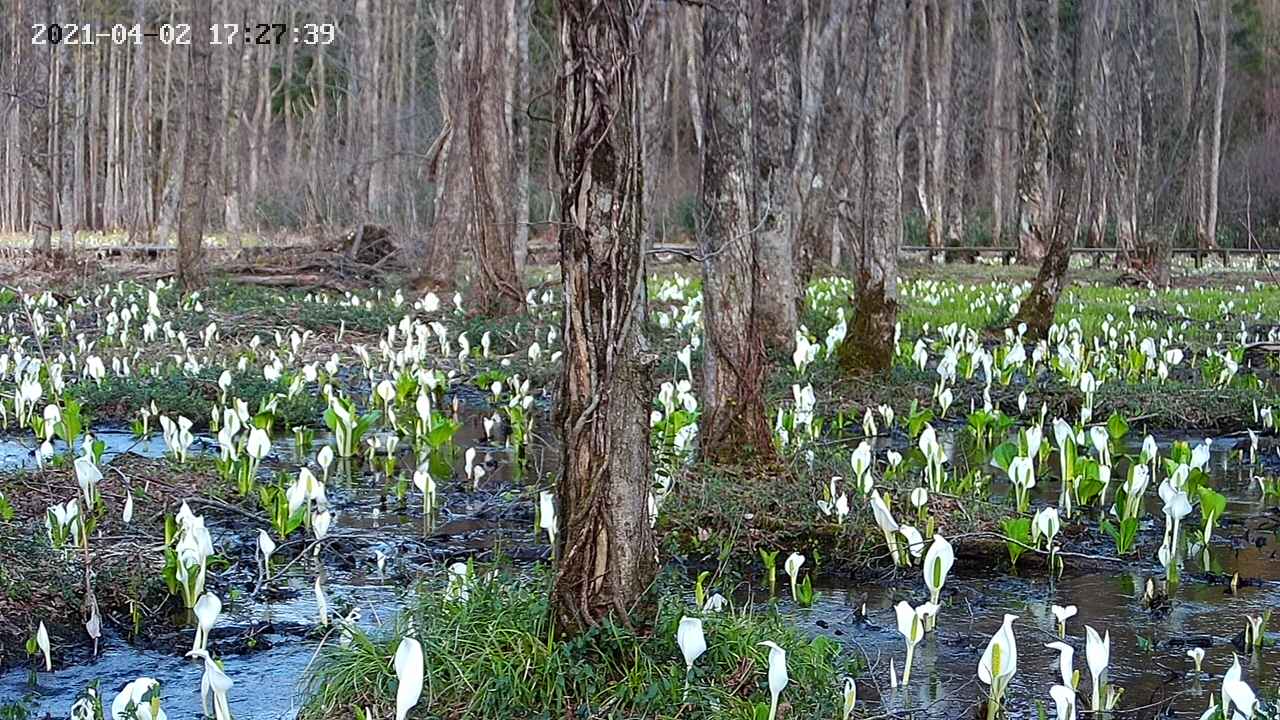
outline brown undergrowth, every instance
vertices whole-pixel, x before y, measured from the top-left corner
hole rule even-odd
[[[156,460],[125,453],[104,466],[100,491],[104,507],[90,540],[87,564],[104,626],[126,635],[133,632],[135,613],[144,632],[159,630],[177,601],[169,596],[163,578],[164,513],[175,513],[185,499],[198,514],[217,499],[220,480],[210,464],[195,462],[179,467],[163,459]],[[54,551],[50,546],[44,521],[45,511],[51,505],[79,497],[80,491],[69,462],[65,466],[0,474],[0,490],[13,506],[13,519],[0,522],[0,663],[7,667],[24,661],[26,641],[44,621],[57,655],[85,653],[91,646],[84,626],[86,557],[82,550]],[[122,513],[128,493],[133,495],[134,513],[131,523],[123,522]]]

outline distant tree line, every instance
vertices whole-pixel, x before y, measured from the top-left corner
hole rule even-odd
[[[557,207],[551,95],[561,68],[555,5],[549,0],[379,0],[208,3],[209,23],[334,23],[333,44],[165,45],[155,37],[136,44],[34,45],[32,26],[56,19],[110,24],[191,24],[197,42],[207,35],[199,3],[147,0],[13,0],[1,34],[3,141],[0,145],[0,231],[33,234],[36,247],[69,246],[75,231],[125,232],[134,243],[170,242],[179,224],[187,143],[209,143],[205,227],[236,242],[246,233],[302,232],[369,221],[395,227],[420,258],[430,282],[448,282],[463,243],[502,244],[485,228],[506,227],[518,268],[531,235],[549,232]],[[1161,245],[1275,244],[1280,202],[1280,0],[910,0],[894,23],[883,94],[862,102],[860,87],[867,80],[862,5],[851,0],[761,1],[767,15],[745,29],[763,128],[754,151],[769,165],[762,188],[772,228],[763,252],[776,260],[781,236],[804,237],[795,262],[850,267],[862,241],[844,219],[863,199],[864,167],[851,145],[872,113],[886,113],[893,126],[889,142],[902,243],[1016,246],[1023,261],[1039,262],[1047,248],[1046,224],[1062,191],[1078,196],[1071,242],[1121,247],[1132,267],[1160,277]],[[701,41],[706,12],[701,4],[656,0],[648,4],[641,68],[646,154],[663,174],[646,188],[646,228],[654,236],[678,241],[695,235],[707,128],[703,98],[717,70]],[[503,289],[512,267],[479,278]],[[1072,122],[1077,158],[1063,157]],[[208,109],[208,128],[190,115]]]

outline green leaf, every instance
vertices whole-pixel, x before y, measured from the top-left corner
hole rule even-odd
[[[432,430],[428,433],[427,438],[428,444],[433,448],[439,448],[451,440],[458,428],[458,424],[451,420],[444,420],[436,423]]]
[[[1107,429],[1113,443],[1121,440],[1128,434],[1130,427],[1128,421],[1117,412],[1113,412],[1107,423]]]
[[[1010,464],[1019,454],[1019,449],[1017,445],[1010,441],[1006,441],[994,449],[991,454],[991,464],[996,467],[1007,472]]]
[[[1119,531],[1115,525],[1108,519],[1103,519],[1100,524],[1100,529],[1114,541],[1118,543],[1120,536]]]
[[[1007,538],[1006,544],[1012,565],[1016,567],[1016,563],[1026,549],[1024,545],[1032,545],[1031,528],[1031,519],[1023,517],[1005,519],[1001,524]]]
[[[1200,506],[1202,518],[1208,523],[1216,524],[1218,519],[1222,517],[1226,507],[1226,498],[1222,495],[1207,487],[1199,487]]]

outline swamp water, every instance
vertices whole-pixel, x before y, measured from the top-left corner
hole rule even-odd
[[[1263,502],[1250,474],[1219,441],[1209,467],[1216,489],[1228,498],[1227,510],[1215,534],[1207,569],[1200,558],[1188,558],[1179,587],[1167,598],[1150,606],[1141,599],[1149,577],[1163,589],[1163,570],[1152,556],[1114,563],[1067,558],[1064,577],[1051,584],[1041,562],[1012,575],[1001,567],[977,568],[961,559],[946,584],[938,626],[917,648],[909,687],[889,688],[890,658],[901,674],[904,649],[892,606],[903,598],[917,604],[927,598],[917,569],[887,574],[871,582],[819,583],[818,601],[810,608],[794,607],[781,581],[779,610],[806,632],[830,636],[870,668],[858,678],[860,712],[940,719],[974,717],[987,689],[976,680],[976,666],[987,641],[1007,612],[1020,616],[1014,626],[1019,650],[1018,672],[1005,696],[1010,717],[1036,718],[1038,702],[1053,716],[1047,688],[1058,681],[1058,654],[1043,645],[1058,639],[1050,606],[1075,604],[1080,612],[1067,623],[1067,642],[1076,648],[1075,667],[1080,670],[1079,709],[1087,710],[1090,684],[1084,657],[1084,625],[1112,634],[1109,682],[1124,689],[1118,717],[1152,717],[1169,707],[1175,717],[1199,717],[1236,652],[1248,681],[1259,691],[1273,686],[1280,664],[1274,629],[1261,651],[1241,646],[1245,617],[1280,608],[1280,516],[1273,501]],[[534,540],[532,511],[498,495],[512,484],[508,451],[486,442],[479,413],[467,413],[455,442],[489,460],[485,485],[496,493],[442,493],[443,509],[432,535],[424,538],[421,518],[404,511],[386,484],[366,478],[331,485],[331,506],[338,514],[320,558],[303,557],[272,585],[271,602],[228,601],[210,642],[236,684],[230,693],[232,713],[242,720],[293,719],[304,701],[302,679],[324,633],[314,629],[318,611],[310,583],[322,572],[334,620],[358,606],[361,626],[369,630],[392,620],[414,575],[424,568],[498,549],[520,561],[543,558],[546,546]],[[144,648],[107,633],[98,657],[65,658],[55,649],[55,672],[40,673],[37,687],[29,687],[26,668],[0,670],[0,702],[23,699],[36,717],[65,717],[78,693],[96,679],[108,705],[123,684],[145,674],[162,682],[165,710],[174,719],[200,716],[200,666],[181,657],[190,644],[190,629],[151,639]],[[159,439],[139,444],[126,432],[100,432],[110,456],[126,451],[157,458],[164,453]],[[1065,550],[1100,555],[1115,554],[1094,520],[1086,533],[1067,541]],[[30,462],[29,448],[0,442],[0,462],[7,469]],[[243,542],[253,529],[214,527],[215,546]],[[1057,484],[1046,477],[1036,486],[1037,500],[1055,500]],[[1204,674],[1197,679],[1187,649],[1205,648]],[[273,449],[281,459],[293,456],[289,441]],[[377,551],[389,557],[383,573],[376,568]],[[1158,501],[1151,490],[1148,510],[1159,517]],[[1144,532],[1159,532],[1159,524],[1148,516]],[[1233,595],[1229,579],[1238,572],[1242,582]],[[216,453],[207,437],[196,446]],[[413,508],[418,494],[410,490],[407,507]],[[672,663],[680,662],[673,639]],[[338,642],[335,631],[324,642]]]

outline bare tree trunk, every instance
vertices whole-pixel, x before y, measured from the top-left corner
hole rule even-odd
[[[467,247],[468,228],[471,220],[470,199],[472,193],[466,158],[470,155],[467,145],[464,73],[466,69],[465,35],[466,27],[459,3],[449,2],[435,5],[433,21],[436,54],[435,71],[437,80],[442,127],[427,156],[427,176],[435,185],[433,218],[427,244],[421,255],[422,261],[415,284],[420,289],[448,289],[454,287],[457,261]]]
[[[1020,204],[1018,250],[1018,262],[1035,263],[1042,261],[1046,250],[1046,201],[1049,190],[1049,134],[1053,124],[1052,117],[1057,94],[1058,0],[1049,0],[1044,12],[1044,31],[1048,38],[1047,44],[1033,41],[1027,27],[1028,19],[1024,0],[1016,0],[1018,27],[1016,33],[1021,59],[1024,84],[1024,100],[1022,104],[1024,143],[1018,177]],[[1045,44],[1049,50],[1037,52]]]
[[[898,307],[897,280],[897,253],[902,229],[899,220],[901,185],[893,161],[897,155],[895,130],[898,120],[893,111],[895,53],[903,38],[906,21],[904,4],[893,0],[869,0],[862,11],[866,13],[866,66],[863,91],[865,117],[861,142],[864,159],[861,210],[861,232],[857,240],[857,284],[853,322],[838,352],[839,365],[847,372],[882,372],[890,369],[894,355]],[[850,145],[857,146],[857,137]]]
[[[48,256],[52,251],[51,233],[54,221],[53,188],[51,173],[51,118],[54,81],[52,70],[53,56],[57,49],[52,45],[34,45],[27,51],[31,60],[32,80],[24,95],[28,101],[23,108],[23,116],[29,125],[24,133],[23,152],[30,173],[31,187],[31,219],[33,252],[38,256]]]
[[[794,246],[801,218],[791,213],[790,195],[793,184],[792,144],[798,124],[795,120],[800,99],[793,90],[797,85],[792,57],[787,48],[787,35],[796,3],[753,3],[749,15],[751,46],[744,57],[750,57],[749,90],[744,99],[754,112],[747,122],[753,133],[751,159],[754,154],[754,193],[751,181],[747,181],[748,217],[755,216],[748,231],[754,238],[756,252],[750,268],[756,275],[751,281],[755,300],[748,302],[755,316],[753,321],[767,347],[785,352],[793,347],[799,322],[798,305],[800,294],[794,262]],[[744,240],[749,246],[754,239],[750,237]]]
[[[530,233],[530,127],[528,109],[530,98],[530,67],[532,63],[529,46],[532,5],[532,0],[511,0],[515,41],[513,56],[517,65],[515,80],[509,85],[512,89],[511,132],[515,165],[513,188],[515,219],[513,246],[516,272],[522,273],[526,265]]]
[[[1087,88],[1084,102],[1086,135],[1088,143],[1088,162],[1086,167],[1087,201],[1087,247],[1104,247],[1108,217],[1109,155],[1109,129],[1107,118],[1110,105],[1110,64],[1112,36],[1111,2],[1090,4],[1091,13],[1084,18],[1089,46],[1085,51],[1088,57],[1096,59],[1087,68]]]
[[[991,242],[994,247],[1002,244],[1006,208],[1005,173],[1007,129],[1004,125],[1006,111],[1007,95],[1005,78],[1007,61],[1007,19],[1004,7],[1005,0],[986,0],[988,26],[993,40],[989,114],[987,128],[988,175],[991,186]]]
[[[175,113],[171,112],[175,48],[179,47],[175,42],[165,46],[165,57],[163,91],[161,98],[161,129],[158,135],[158,149],[156,155],[161,161],[158,165],[156,177],[159,191],[157,213],[157,237],[167,243],[177,219],[184,166],[173,150],[173,146],[184,147],[187,136],[185,122],[174,122]],[[168,16],[170,25],[176,22],[172,7]]]
[[[514,263],[513,243],[515,220],[511,189],[514,169],[511,160],[512,140],[503,114],[492,110],[504,106],[506,99],[505,85],[513,80],[502,72],[516,59],[506,55],[507,46],[497,29],[510,19],[499,5],[492,3],[468,3],[465,10],[468,68],[465,78],[468,90],[466,119],[472,190],[471,251],[476,272],[471,298],[473,311],[488,316],[508,315],[523,309],[524,297],[521,281]]]
[[[262,48],[254,47],[251,51],[255,56],[255,67],[257,72],[255,112],[250,120],[250,134],[248,144],[248,187],[250,198],[257,197],[261,176],[261,169],[269,141],[268,133],[270,125],[271,106],[270,102],[271,90],[270,73],[271,61],[264,57],[265,52]],[[356,76],[358,68],[351,79],[356,88],[362,87]],[[359,148],[367,144],[367,137],[361,135]],[[356,36],[360,37],[368,33],[358,31]],[[353,163],[352,168],[356,167],[359,163]]]
[[[703,74],[700,70],[701,63],[706,61],[701,57],[701,49],[697,40],[704,36],[699,22],[705,12],[705,6],[691,3],[684,5],[686,51],[686,69],[690,108],[696,148],[700,154],[703,148],[705,133],[703,122],[704,112],[701,106],[703,90],[698,83]]]
[[[128,168],[130,183],[134,190],[126,199],[130,237],[133,242],[150,242],[153,221],[151,202],[154,191],[152,187],[148,157],[148,140],[151,128],[151,119],[147,110],[147,91],[148,81],[146,43],[141,42],[134,45],[132,75],[133,93],[130,111],[133,125]],[[145,16],[146,0],[133,0],[134,17],[141,21]]]
[[[748,0],[727,0],[714,7],[705,7],[703,19],[704,109],[705,144],[702,159],[703,170],[702,189],[703,215],[699,230],[703,265],[703,292],[705,332],[701,448],[706,457],[719,460],[743,457],[744,452],[771,453],[772,441],[762,396],[765,362],[758,314],[754,310],[758,295],[756,263],[760,262],[754,207],[756,166],[754,162],[752,120],[754,103],[748,71],[750,43]]]
[[[181,197],[178,218],[178,240],[177,277],[180,284],[188,290],[203,283],[204,252],[202,238],[206,223],[208,174],[210,162],[210,136],[212,103],[208,102],[190,102],[185,104],[188,120],[185,132]],[[194,0],[192,24],[193,41],[188,48],[189,58],[188,91],[191,98],[211,98],[213,89],[209,39],[205,36],[211,23],[211,0]]]
[[[289,87],[292,83],[295,70],[295,56],[296,44],[290,43],[286,45],[284,66],[281,78],[285,87],[281,108],[285,127],[285,158],[291,168],[297,162],[297,156],[295,110],[293,106],[292,91]],[[290,6],[288,19],[291,26],[296,26],[297,18],[296,6]]]
[[[950,115],[957,121],[948,138],[948,177],[952,191],[945,197],[945,236],[949,245],[960,245],[966,237],[965,220],[966,204],[970,199],[964,190],[970,185],[969,164],[969,128],[962,120],[971,114],[967,111],[970,95],[977,95],[972,81],[953,93]],[[953,2],[956,15],[956,27],[963,30],[952,57],[954,78],[952,83],[957,86],[968,80],[972,72],[973,52],[970,29],[972,10],[972,0],[948,0]]]
[[[517,80],[511,69],[519,60],[507,54],[519,44],[511,43],[502,28],[515,17],[503,4],[458,2],[436,5],[434,18],[437,72],[443,128],[428,153],[427,175],[436,185],[435,212],[431,233],[415,283],[417,289],[454,289],[458,256],[469,252],[475,270],[472,309],[483,314],[507,314],[522,309],[524,296],[515,254],[518,219],[514,186],[521,181],[512,152],[519,142],[503,109],[514,94],[508,87]]]
[[[1134,156],[1134,168],[1131,182],[1134,196],[1133,227],[1133,252],[1127,266],[1141,273],[1157,286],[1167,286],[1170,279],[1170,265],[1171,234],[1156,226],[1154,215],[1156,192],[1153,180],[1157,147],[1155,140],[1155,78],[1154,37],[1153,26],[1157,11],[1156,0],[1142,0],[1132,7],[1136,49],[1133,56],[1136,100],[1139,118],[1131,127],[1137,144],[1131,151]]]
[[[243,224],[241,201],[241,157],[243,150],[243,129],[246,119],[243,109],[247,96],[248,79],[252,70],[251,54],[237,47],[238,58],[227,60],[227,72],[231,77],[230,108],[224,120],[226,124],[225,143],[227,147],[224,171],[224,222],[229,242],[233,250],[238,251],[242,243]]]
[[[1149,206],[1154,209],[1164,206],[1166,197],[1172,197],[1180,200],[1196,230],[1196,246],[1203,249],[1203,174],[1201,167],[1203,143],[1197,140],[1202,137],[1204,115],[1202,111],[1205,74],[1206,39],[1199,3],[1191,3],[1190,8],[1192,23],[1190,41],[1195,50],[1194,64],[1186,49],[1187,42],[1183,39],[1180,6],[1170,6],[1174,20],[1178,44],[1183,64],[1183,90],[1181,128],[1169,145],[1171,157],[1165,165],[1167,169],[1159,183],[1154,183]],[[1141,250],[1153,268],[1152,275],[1160,274],[1167,280],[1171,230],[1158,229],[1144,233]],[[1147,76],[1147,97],[1143,100],[1151,105],[1150,94],[1155,82],[1153,70]]]
[[[931,0],[926,6],[922,3],[920,15],[922,42],[927,42],[927,50],[924,54],[926,65],[926,110],[927,164],[925,177],[922,182],[926,199],[921,201],[927,214],[926,236],[929,247],[937,248],[943,246],[944,209],[947,203],[944,179],[947,171],[947,139],[952,130],[952,105],[954,36],[958,3],[953,0]],[[929,42],[930,35],[925,28],[936,28],[935,42]]]
[[[830,187],[838,160],[833,152],[823,152],[820,163],[815,157],[820,133],[838,134],[840,124],[848,113],[839,108],[839,97],[828,104],[827,63],[839,66],[837,51],[841,33],[847,29],[848,3],[832,3],[825,15],[819,11],[819,4],[810,0],[803,0],[801,11],[803,25],[798,78],[800,90],[797,124],[792,152],[789,209],[794,221],[796,236],[792,243],[798,293],[794,300],[798,309],[803,305],[804,293],[812,274],[815,259],[823,242],[834,243]],[[830,258],[833,250],[827,249],[823,257]]]
[[[372,165],[377,157],[370,150],[373,129],[371,116],[377,112],[376,100],[378,78],[373,71],[376,64],[373,33],[374,29],[369,0],[354,0],[354,11],[356,26],[349,70],[349,91],[346,98],[349,164],[345,179],[347,196],[357,221],[362,223],[369,210]]]
[[[896,60],[894,64],[894,82],[892,86],[892,116],[901,121],[906,120],[911,82],[916,60],[918,26],[908,14],[905,19],[905,36],[900,43],[900,49],[894,56]],[[907,123],[895,126],[895,169],[901,196],[901,188],[905,186],[905,163]],[[904,224],[903,208],[900,203],[897,209],[897,222],[900,227]]]
[[[682,14],[686,11],[678,5],[660,4],[649,6],[650,15],[641,53],[640,83],[642,96],[641,106],[647,110],[642,113],[642,138],[645,168],[661,167],[663,138],[669,126],[674,136],[678,124],[659,110],[668,108],[670,78],[677,55],[672,43],[680,36],[672,31],[673,21],[681,31],[684,27]],[[657,198],[659,189],[656,183],[646,182],[643,186],[644,229],[646,243],[652,247],[660,235]]]
[[[367,75],[363,84],[358,113],[367,139],[368,150],[362,162],[358,164],[360,171],[356,183],[357,190],[363,186],[363,198],[358,195],[357,212],[375,216],[386,213],[386,167],[384,89],[387,74],[384,70],[383,55],[386,43],[387,29],[390,19],[385,15],[396,5],[383,5],[366,16],[370,25],[367,33],[363,34],[366,44],[362,63],[368,63]],[[489,105],[490,113],[501,105]],[[487,7],[493,3],[482,3]]]
[[[324,46],[316,46],[315,51],[314,70],[316,78],[312,90],[315,108],[308,168],[308,192],[316,200],[312,202],[312,223],[329,216],[318,202],[323,194],[320,188],[322,179],[319,161],[322,155],[326,153],[329,147],[328,138],[326,133],[328,110],[328,93],[327,89],[328,77],[326,67],[326,54]],[[420,253],[421,243],[414,243],[413,248],[415,253]]]
[[[55,139],[57,146],[56,156],[60,166],[58,196],[58,209],[61,251],[69,256],[74,252],[75,235],[78,225],[76,196],[78,191],[76,150],[82,130],[84,115],[79,109],[77,103],[77,66],[84,63],[71,64],[78,56],[64,53],[55,60],[57,84]]]
[[[1054,193],[1052,228],[1045,256],[1031,290],[1020,306],[1014,323],[1026,323],[1027,336],[1032,340],[1046,338],[1054,320],[1056,303],[1065,285],[1073,241],[1081,212],[1084,178],[1084,160],[1079,141],[1083,122],[1084,66],[1097,61],[1092,55],[1096,50],[1096,44],[1082,42],[1081,35],[1088,30],[1077,28],[1072,34],[1072,42],[1068,57],[1072,58],[1075,68],[1071,74],[1065,120],[1051,135],[1055,154],[1062,166]],[[1101,0],[1105,8],[1112,0]]]
[[[646,290],[642,209],[643,170],[638,70],[645,0],[561,0],[559,28],[562,70],[557,87],[557,163],[562,184],[559,239],[565,299],[563,372],[557,418],[563,432],[562,471],[556,490],[562,526],[558,569],[553,582],[550,611],[560,637],[571,637],[611,616],[625,624],[655,576],[654,543],[648,520],[648,499],[651,482],[648,410],[652,401],[652,357],[644,341]]]
[[[1206,246],[1212,248],[1219,247],[1218,236],[1219,194],[1222,148],[1222,134],[1224,93],[1226,81],[1227,31],[1227,16],[1230,11],[1227,0],[1221,0],[1219,4],[1217,48],[1218,55],[1216,71],[1212,126],[1212,137],[1207,181]],[[1223,252],[1224,265],[1228,256]]]

